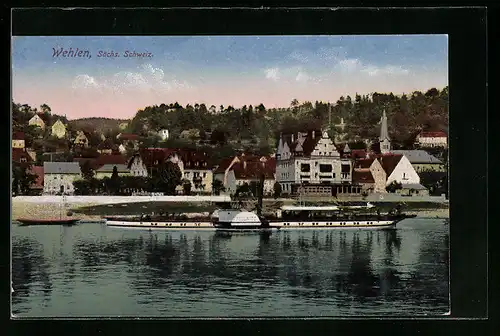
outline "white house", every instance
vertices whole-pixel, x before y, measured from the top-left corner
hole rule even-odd
[[[37,113],[28,121],[28,125],[33,126],[37,126],[41,128],[42,129],[44,129],[46,125],[46,121],[43,113]]]
[[[44,162],[43,170],[44,174],[44,185],[43,192],[46,194],[57,194],[57,193],[74,194],[74,189],[73,182],[82,177],[80,166],[78,162]]]
[[[394,181],[398,182],[402,184],[420,184],[420,178],[409,160],[403,155],[385,155],[378,158],[381,165],[384,169],[387,175],[386,186]]]
[[[300,132],[297,134],[281,134],[276,155],[276,181],[280,183],[282,188],[282,192],[287,194],[294,193],[299,186],[303,184],[316,185],[331,185],[333,186],[352,182],[352,162],[348,159],[342,158],[335,145],[329,137],[326,131],[322,132],[315,130],[314,131]]]
[[[169,131],[167,129],[163,129],[158,132],[158,136],[163,140],[161,141],[164,141],[168,139],[169,139]]]
[[[447,134],[441,131],[437,131],[439,132],[422,132],[417,135],[416,140],[416,144],[417,144],[422,147],[438,147],[447,148],[448,144],[447,143]]]

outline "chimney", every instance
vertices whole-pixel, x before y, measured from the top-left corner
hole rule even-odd
[[[291,137],[291,143],[295,142],[294,141],[294,135],[292,132]]]
[[[246,171],[247,166],[247,162],[245,159],[243,162],[243,166]]]
[[[315,131],[314,130],[310,133],[312,133],[312,139],[315,139]]]

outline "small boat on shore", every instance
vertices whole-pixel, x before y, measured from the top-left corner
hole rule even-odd
[[[81,220],[77,218],[68,218],[46,219],[31,219],[19,218],[15,220],[21,223],[19,224],[22,226],[45,225],[54,225],[71,226],[76,224]]]

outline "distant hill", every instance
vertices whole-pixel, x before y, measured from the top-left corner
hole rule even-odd
[[[69,120],[70,125],[76,128],[90,128],[95,130],[100,133],[104,133],[111,129],[118,129],[120,126],[120,124],[127,123],[131,120],[123,119],[115,119],[99,117],[91,117],[89,118],[83,118],[79,119]]]

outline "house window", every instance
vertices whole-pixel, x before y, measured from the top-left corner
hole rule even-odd
[[[331,173],[333,170],[333,168],[331,164],[320,164],[319,167],[319,171],[322,173]]]
[[[301,172],[310,172],[310,164],[301,164]]]
[[[206,178],[207,173],[203,173],[203,178]]]
[[[348,178],[348,175],[350,174],[346,173],[341,173],[341,178]]]
[[[407,176],[406,178],[406,173],[403,173],[403,175],[402,179],[404,180],[408,180]]]

